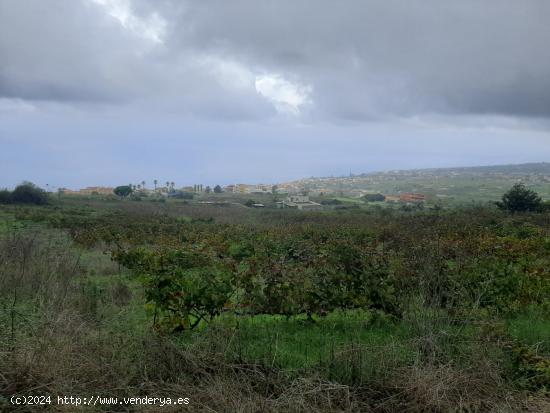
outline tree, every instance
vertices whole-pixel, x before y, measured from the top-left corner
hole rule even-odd
[[[118,196],[122,197],[126,197],[132,193],[133,191],[132,186],[130,185],[124,185],[122,186],[117,186],[114,190],[113,192]]]
[[[220,185],[216,185],[213,190],[215,194],[216,193],[222,193],[222,189]]]
[[[18,185],[10,195],[10,201],[13,203],[26,203],[39,205],[43,205],[48,203],[48,196],[46,192],[41,188],[37,186],[30,182],[23,182],[22,184]]]
[[[9,190],[5,189],[1,189],[0,192],[0,204],[7,204],[11,203],[11,193]]]
[[[277,185],[273,185],[271,189],[272,194],[276,194],[278,189],[278,186]]]
[[[536,192],[525,187],[524,183],[516,183],[511,189],[502,196],[502,201],[496,203],[499,208],[505,210],[512,212],[539,211],[542,210],[543,206],[542,200]]]
[[[206,193],[210,193],[211,191],[211,187],[210,186],[206,186],[205,191]]]
[[[141,185],[142,183],[142,188],[145,189],[146,183],[147,182],[143,181],[142,181]]]
[[[383,194],[377,193],[375,194],[368,194],[364,195],[363,199],[367,202],[382,202],[385,200],[385,196]]]
[[[154,182],[154,189],[156,192],[158,181],[156,178],[153,182]]]

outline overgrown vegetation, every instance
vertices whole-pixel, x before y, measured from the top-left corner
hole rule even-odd
[[[0,405],[17,412],[8,403],[8,396],[15,393],[189,396],[189,411],[450,412],[545,412],[549,410],[550,369],[550,213],[528,212],[510,214],[489,205],[463,209],[410,211],[374,208],[303,213],[299,211],[250,209],[240,206],[202,207],[173,200],[163,203],[72,200],[49,206],[5,206],[0,221]],[[106,406],[81,411],[112,411]],[[144,406],[134,406],[128,411],[147,411]]]
[[[0,204],[27,204],[44,205],[48,203],[49,199],[47,194],[44,190],[29,182],[24,182],[16,187],[12,192],[6,189],[0,190]]]

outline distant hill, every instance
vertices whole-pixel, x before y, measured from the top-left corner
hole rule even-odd
[[[411,170],[404,170],[401,172],[420,171],[418,172],[427,171],[442,173],[467,173],[492,174],[496,173],[501,174],[541,174],[546,175],[550,174],[550,162],[542,162],[540,163],[531,163],[517,164],[497,165],[483,166],[463,167],[441,168],[431,168]]]
[[[278,184],[281,189],[291,191],[306,191],[314,195],[332,195],[358,197],[368,193],[378,192],[388,195],[395,195],[405,192],[417,192],[425,194],[433,200],[454,202],[497,200],[511,186],[517,182],[522,182],[535,190],[546,199],[550,199],[550,162],[504,165],[464,167],[420,169],[408,170],[396,170],[338,177],[330,177],[308,178],[286,183]]]

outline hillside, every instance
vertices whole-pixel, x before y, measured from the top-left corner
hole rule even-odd
[[[329,195],[334,194],[355,197],[369,193],[378,192],[388,195],[395,195],[405,192],[417,192],[425,194],[433,200],[438,199],[451,202],[488,201],[497,199],[514,183],[520,181],[538,192],[544,199],[550,199],[550,163],[534,163],[506,165],[405,170],[397,170],[339,177],[308,178],[278,185],[283,189],[295,191],[307,191],[313,194]]]

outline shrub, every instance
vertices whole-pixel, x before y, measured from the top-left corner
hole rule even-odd
[[[22,184],[18,185],[10,195],[10,201],[13,203],[19,203],[28,204],[43,205],[48,203],[48,196],[46,192],[42,189],[35,185],[29,182],[25,182]]]
[[[382,202],[385,200],[385,196],[383,194],[377,193],[375,194],[368,194],[364,195],[363,199],[367,202]]]
[[[322,200],[320,203],[323,205],[340,205],[343,203],[340,200],[336,199],[329,199],[325,200]]]
[[[114,190],[113,192],[117,195],[122,197],[126,197],[130,195],[133,191],[132,187],[128,185],[123,185],[125,186],[117,186]]]
[[[170,193],[168,196],[172,198],[179,199],[189,200],[193,199],[194,196],[193,193],[181,191],[175,191],[177,192]]]
[[[114,256],[120,263],[136,272],[146,287],[146,297],[150,304],[149,308],[154,311],[156,326],[169,331],[179,331],[196,327],[201,321],[211,319],[220,314],[224,306],[229,300],[234,290],[232,286],[233,275],[217,257],[198,253],[192,250],[180,249],[156,253],[140,248],[127,252],[119,251]]]
[[[543,204],[541,198],[536,192],[525,187],[525,185],[521,183],[517,183],[507,192],[502,197],[502,202],[497,202],[497,206],[501,209],[512,212],[541,211],[543,208]]]
[[[9,190],[5,189],[1,190],[0,191],[0,204],[7,204],[11,202],[11,193]]]

